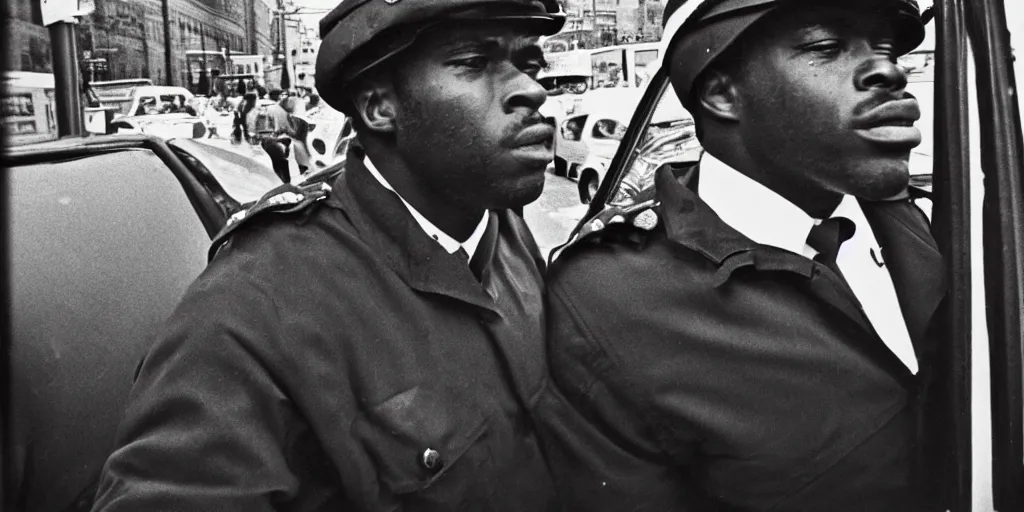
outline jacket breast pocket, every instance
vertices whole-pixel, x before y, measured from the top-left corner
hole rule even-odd
[[[355,437],[360,440],[375,463],[378,477],[383,487],[397,495],[418,494],[417,500],[439,503],[459,502],[485,490],[491,454],[485,445],[489,425],[486,416],[477,408],[425,387],[415,387],[399,394],[374,407],[356,419],[353,425]]]

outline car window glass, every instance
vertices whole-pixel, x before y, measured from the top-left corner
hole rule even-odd
[[[618,86],[623,79],[623,70],[624,64],[623,59],[624,53],[622,49],[611,50],[596,52],[591,55],[593,88],[614,87]]]
[[[266,192],[282,183],[272,170],[249,158],[228,150],[204,144],[191,139],[174,139],[168,143],[182,159],[186,161],[198,180],[203,184],[207,191],[221,207],[226,216],[236,213],[242,205],[257,200]]]
[[[583,128],[587,121],[588,115],[581,115],[563,121],[561,128],[562,132],[562,136],[565,140],[572,141],[580,141],[582,138]]]
[[[651,86],[659,88],[659,96],[655,103],[656,107],[641,129],[638,146],[624,159],[626,172],[619,176],[619,180],[612,188],[608,196],[608,204],[622,206],[633,204],[633,198],[641,191],[653,186],[654,171],[664,164],[694,162],[698,160],[702,149],[695,135],[692,117],[682,106],[666,78]],[[609,173],[610,179],[617,179]]]
[[[133,101],[131,98],[124,98],[116,100],[101,100],[101,104],[104,106],[113,107],[117,107],[117,113],[124,115],[133,115],[130,111]]]
[[[122,98],[130,95],[135,86],[134,85],[124,86],[94,86],[92,87],[97,96],[102,99],[115,98]]]
[[[657,49],[651,49],[647,50],[639,50],[635,52],[635,87],[641,87],[645,81],[649,79],[649,66],[653,63],[656,67],[659,53]]]
[[[599,119],[594,125],[592,132],[592,137],[598,140],[608,140],[621,141],[628,126],[628,123],[622,123],[618,121],[610,119]]]
[[[132,383],[132,372],[186,288],[205,267],[210,238],[178,180],[154,153],[144,150],[127,150],[66,161],[8,167],[11,310],[12,407],[26,439],[17,443],[35,447],[30,451],[32,487],[41,491],[27,506],[27,510],[60,510],[82,489],[65,490],[72,495],[52,495],[68,482],[86,483],[98,473],[108,453]]]

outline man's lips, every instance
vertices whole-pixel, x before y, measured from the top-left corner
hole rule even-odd
[[[898,100],[892,100],[873,108],[862,115],[854,119],[853,126],[856,133],[862,138],[870,142],[888,146],[915,147],[921,143],[921,133],[913,124],[922,116],[917,100],[912,98],[907,98]]]
[[[542,122],[531,125],[523,130],[513,139],[512,146],[516,148],[538,145],[550,146],[554,138],[554,129],[551,125]]]
[[[891,100],[875,107],[854,119],[855,129],[868,129],[880,126],[910,126],[921,117],[920,106],[915,98],[905,98],[898,100]]]

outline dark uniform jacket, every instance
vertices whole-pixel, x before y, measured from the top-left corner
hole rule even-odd
[[[835,272],[803,256],[753,242],[724,223],[696,194],[697,168],[678,171],[665,167],[656,175],[657,226],[648,232],[627,222],[615,223],[569,247],[549,270],[549,362],[556,387],[538,404],[538,420],[549,441],[551,467],[575,511],[700,511],[733,510],[906,512],[928,501],[917,493],[924,474],[920,472],[922,410],[936,341],[928,326],[944,293],[941,260],[923,213],[907,200],[861,204],[882,247],[920,364],[919,376],[912,375],[876,334],[853,294]],[[564,408],[557,395],[560,391],[573,406]]]
[[[526,410],[545,385],[546,367],[543,355],[542,260],[523,219],[509,212],[492,213],[477,255],[487,263],[479,282],[464,259],[451,255],[424,233],[395,194],[382,187],[351,152],[346,169],[327,194],[291,187],[257,206],[278,205],[229,226],[231,237],[183,299],[140,369],[118,437],[118,447],[106,463],[95,510],[259,511],[263,510],[326,511],[551,511],[554,489]]]

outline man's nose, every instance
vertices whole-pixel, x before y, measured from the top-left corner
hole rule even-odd
[[[907,84],[907,77],[903,68],[896,63],[892,62],[889,57],[872,53],[857,67],[854,80],[858,90],[883,89],[893,91],[904,90]]]
[[[512,65],[508,76],[508,91],[503,102],[505,110],[510,113],[518,108],[526,108],[532,111],[538,110],[546,100],[548,95],[546,89],[530,75]]]

